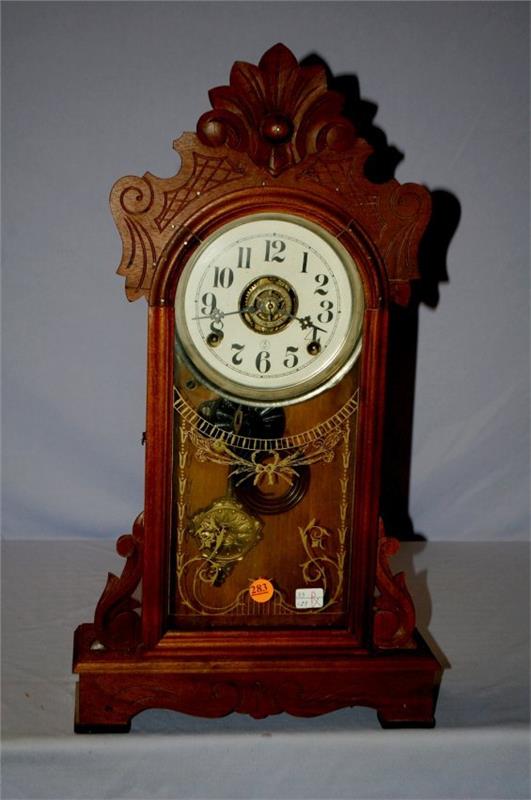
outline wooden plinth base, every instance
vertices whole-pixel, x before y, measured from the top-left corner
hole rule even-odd
[[[127,732],[135,715],[148,708],[163,708],[203,717],[220,717],[233,712],[245,713],[257,718],[284,712],[297,716],[314,716],[345,707],[360,705],[375,708],[382,727],[433,727],[436,696],[442,668],[421,637],[416,635],[417,649],[401,651],[356,652],[298,657],[271,657],[250,647],[248,654],[229,658],[191,658],[190,653],[180,658],[174,653],[127,656],[90,649],[92,625],[82,625],[76,632],[74,669],[79,675],[76,702],[75,731],[79,733]]]

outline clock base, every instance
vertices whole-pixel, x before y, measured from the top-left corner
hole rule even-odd
[[[338,649],[320,656],[317,649],[283,658],[277,650],[273,656],[265,658],[267,643],[263,634],[262,646],[250,645],[247,651],[205,659],[205,654],[195,656],[186,646],[186,654],[164,650],[132,655],[90,649],[94,636],[93,625],[81,625],[75,633],[74,669],[79,675],[76,699],[75,732],[80,733],[127,732],[135,715],[150,708],[163,708],[202,717],[221,717],[233,712],[248,714],[257,719],[284,712],[297,716],[312,717],[346,707],[360,705],[375,708],[382,728],[433,727],[435,705],[442,668],[420,635],[415,633],[415,649],[367,651]]]

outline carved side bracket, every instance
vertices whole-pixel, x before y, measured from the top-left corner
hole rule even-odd
[[[344,98],[328,89],[325,71],[321,66],[300,66],[294,56],[285,46],[278,44],[265,54],[257,66],[237,61],[232,70],[229,86],[217,87],[209,94],[213,109],[199,118],[196,134],[186,133],[173,143],[182,160],[181,168],[175,176],[165,179],[147,173],[142,177],[128,176],[116,182],[111,194],[111,208],[123,242],[123,255],[117,272],[125,277],[127,298],[133,300],[149,294],[156,271],[168,269],[164,256],[175,237],[187,232],[191,216],[206,206],[235,192],[246,191],[250,210],[264,191],[276,188],[287,195],[294,191],[316,205],[323,201],[349,215],[353,224],[360,226],[376,244],[385,263],[393,301],[407,303],[409,281],[418,277],[417,258],[418,246],[431,214],[430,194],[424,187],[414,184],[401,185],[394,179],[382,184],[371,183],[364,175],[365,162],[373,150],[356,132],[351,122],[341,114]]]
[[[411,649],[416,647],[413,637],[415,625],[415,611],[413,602],[406,585],[404,573],[393,574],[389,568],[388,558],[399,550],[399,543],[397,539],[386,537],[383,523],[380,519],[376,575],[376,585],[379,595],[375,598],[373,640],[376,647],[383,649]]]
[[[120,578],[109,572],[106,585],[96,607],[94,622],[94,631],[97,638],[92,649],[105,649],[121,652],[130,652],[136,650],[140,642],[141,628],[141,620],[137,611],[141,604],[132,596],[140,582],[142,570],[144,527],[142,512],[134,522],[132,533],[121,536],[117,541],[116,548],[118,554],[127,559]]]

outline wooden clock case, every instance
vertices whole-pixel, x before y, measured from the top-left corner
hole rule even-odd
[[[78,675],[75,727],[76,732],[128,731],[133,715],[157,706],[200,716],[221,716],[236,711],[258,718],[281,712],[308,717],[355,704],[375,708],[382,726],[432,726],[441,667],[417,631],[413,604],[402,574],[393,575],[387,562],[399,544],[385,535],[379,509],[389,304],[406,304],[417,269],[418,246],[430,216],[430,195],[424,187],[392,181],[374,185],[363,172],[371,149],[341,112],[344,98],[328,89],[323,67],[302,67],[284,45],[276,45],[264,55],[258,66],[237,62],[231,73],[230,85],[210,91],[213,110],[200,117],[196,134],[186,133],[173,144],[183,163],[173,178],[126,177],[117,182],[111,194],[111,208],[123,241],[123,256],[118,272],[125,277],[128,300],[144,296],[148,303],[148,340],[145,505],[130,534],[119,537],[116,551],[127,560],[120,578],[110,573],[91,624],[79,625],[74,637],[74,670]],[[339,238],[360,268],[365,300],[355,467],[351,485],[355,499],[351,512],[352,546],[349,551],[348,594],[343,625],[331,627],[265,626],[181,629],[171,624],[173,463],[174,297],[181,270],[200,242],[220,226],[243,215],[265,211],[290,213],[312,220]]]

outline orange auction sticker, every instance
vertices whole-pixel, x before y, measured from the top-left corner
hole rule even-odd
[[[252,600],[259,603],[264,603],[270,600],[274,593],[274,588],[272,583],[268,580],[264,578],[256,579],[250,584],[249,593]]]

